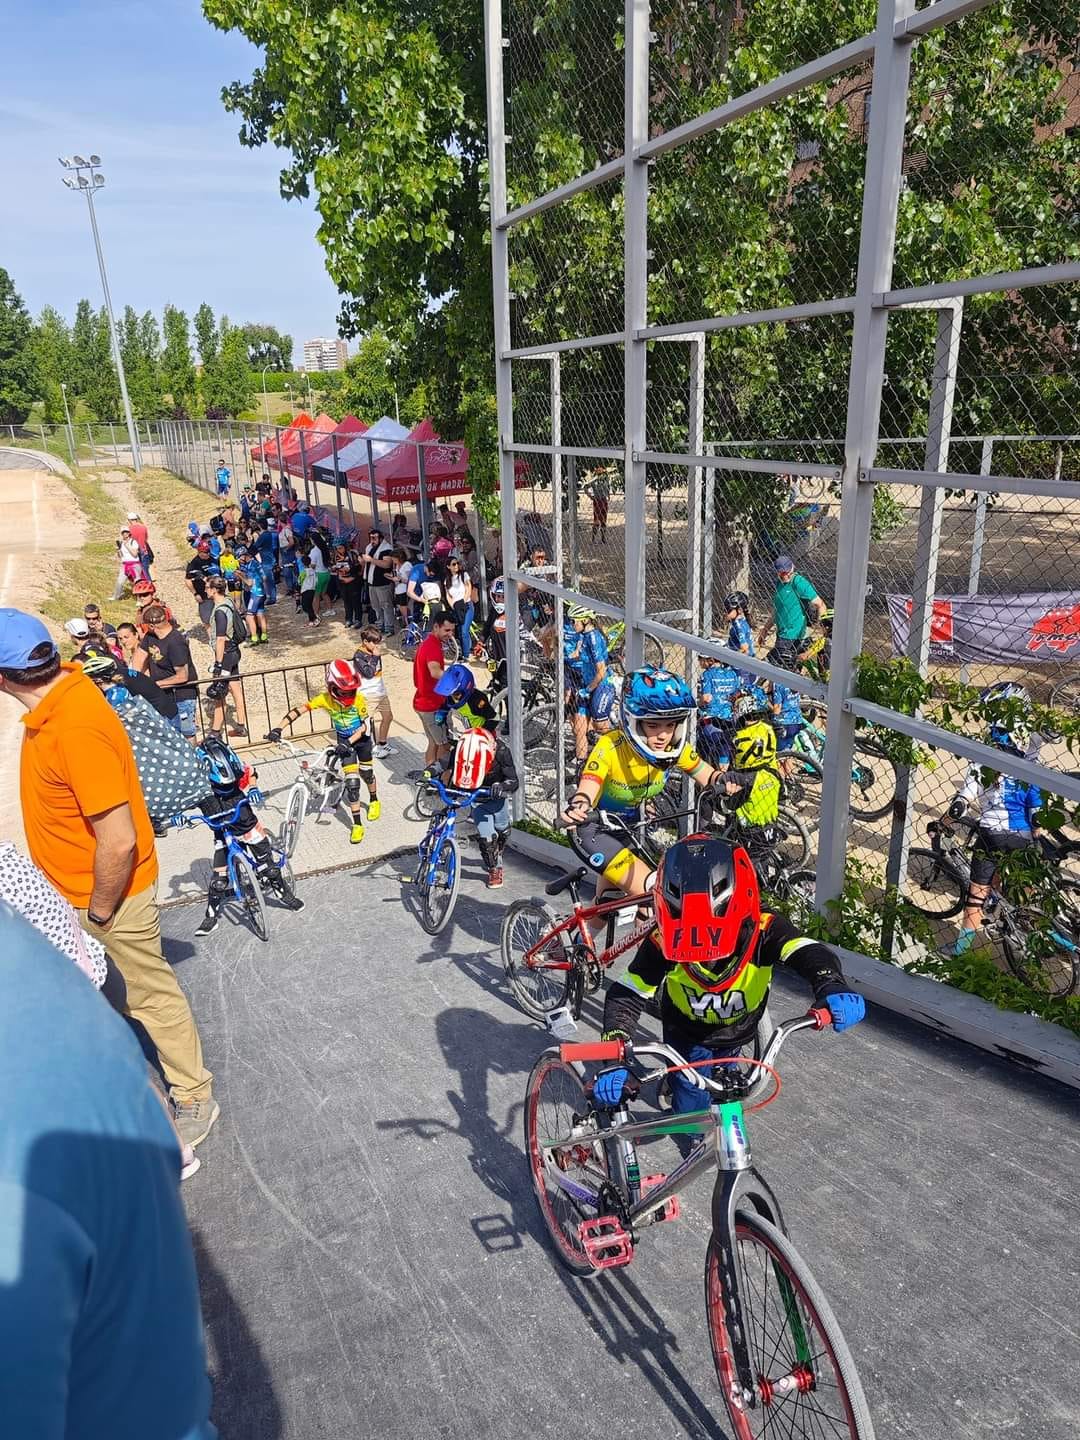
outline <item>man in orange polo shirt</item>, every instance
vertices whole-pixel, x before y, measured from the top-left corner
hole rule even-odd
[[[78,912],[85,930],[101,939],[127,985],[127,1012],[142,1024],[156,1048],[175,1104],[177,1129],[191,1146],[203,1140],[220,1112],[211,1092],[212,1076],[203,1063],[200,1041],[188,1003],[163,955],[155,890],[158,871],[153,832],[139,784],[133,754],[122,724],[102,694],[77,666],[64,665],[42,621],[15,609],[0,609],[0,691],[10,695],[26,709],[20,764],[21,803],[27,841],[33,860]]]

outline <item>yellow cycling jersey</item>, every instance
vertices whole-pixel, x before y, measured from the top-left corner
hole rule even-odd
[[[325,691],[316,695],[306,702],[305,708],[309,711],[323,708],[328,712],[333,729],[342,738],[350,740],[365,727],[368,715],[367,703],[363,695],[358,691],[352,703],[346,706]]]
[[[595,777],[602,785],[595,807],[600,810],[621,813],[633,812],[647,799],[660,793],[664,786],[667,771],[641,757],[621,730],[615,730],[601,737],[594,746],[583,769],[582,777]],[[685,743],[675,762],[677,768],[693,776],[709,768],[691,745]]]
[[[735,731],[732,740],[733,765],[739,769],[752,769],[775,765],[777,753],[777,740],[775,728],[764,720],[740,727]]]

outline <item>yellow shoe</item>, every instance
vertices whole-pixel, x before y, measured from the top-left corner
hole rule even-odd
[[[353,844],[358,844],[363,840],[365,832],[364,824],[359,823],[355,823],[352,828],[349,841]]]
[[[372,822],[378,820],[381,813],[381,805],[379,799],[373,799],[369,801],[367,812],[367,821]]]

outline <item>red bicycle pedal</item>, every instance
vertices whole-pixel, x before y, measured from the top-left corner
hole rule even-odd
[[[632,1238],[623,1226],[618,1217],[609,1215],[590,1218],[580,1223],[579,1236],[583,1250],[595,1269],[612,1268],[628,1264],[632,1260],[634,1251]]]
[[[679,1195],[671,1195],[664,1203],[662,1207],[655,1217],[656,1223],[678,1219],[681,1214]],[[643,1197],[648,1190],[664,1182],[668,1177],[663,1174],[656,1174],[643,1177],[641,1184],[641,1189]]]

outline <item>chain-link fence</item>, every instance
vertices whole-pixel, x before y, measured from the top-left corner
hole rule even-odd
[[[612,676],[647,652],[696,683],[748,633],[735,669],[766,691],[798,753],[783,764],[789,804],[805,827],[820,902],[862,894],[860,945],[922,964],[971,920],[971,905],[937,903],[926,887],[927,853],[959,873],[971,858],[942,857],[936,824],[959,792],[992,832],[1002,796],[1060,795],[1066,837],[1080,784],[1072,774],[1080,703],[1080,593],[1074,582],[1080,535],[1080,469],[1075,137],[1080,107],[1075,28],[1063,6],[946,0],[916,9],[899,2],[835,7],[717,7],[656,0],[649,11],[625,7],[487,0],[503,50],[488,57],[495,99],[492,149],[506,157],[505,189],[494,167],[493,226],[504,518],[527,500],[552,565],[533,578],[563,621],[565,604],[592,608],[609,634]],[[522,714],[527,809],[551,823],[585,744],[570,673],[538,721]],[[914,900],[931,923],[915,947],[892,906],[890,885]],[[779,558],[787,557],[820,600],[792,611]],[[528,467],[526,488],[509,497],[514,465]],[[1010,925],[987,914],[984,929],[995,943]]]

